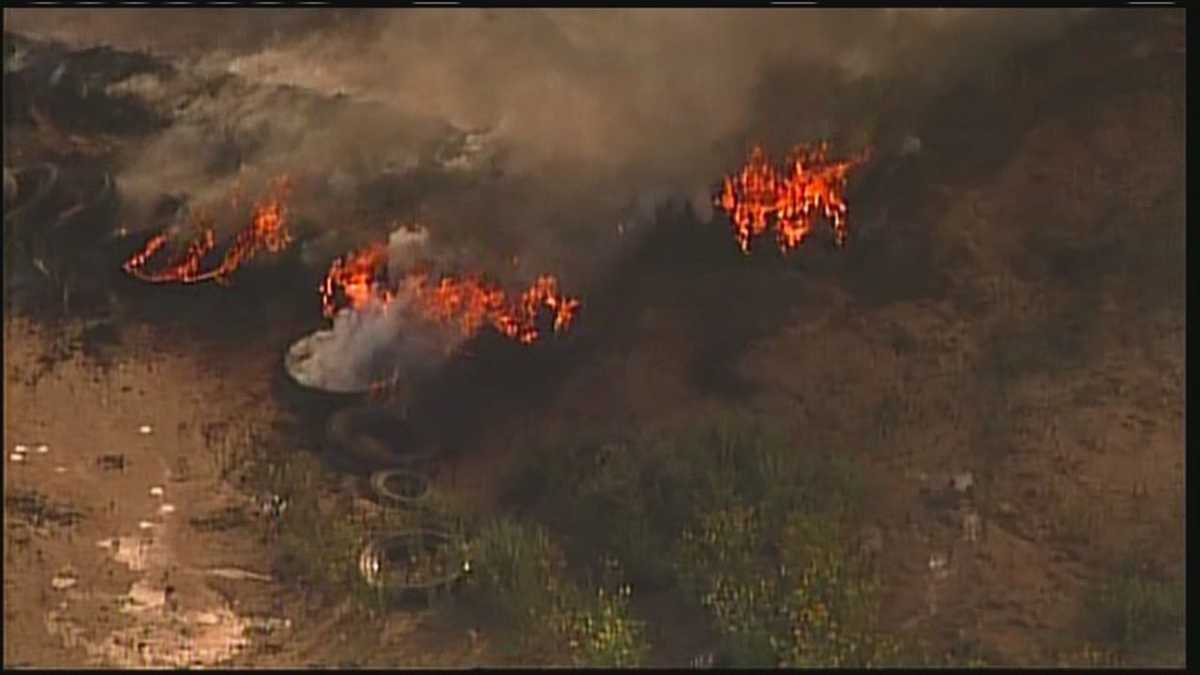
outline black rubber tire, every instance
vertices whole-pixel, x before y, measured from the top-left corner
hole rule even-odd
[[[50,276],[52,281],[62,283],[73,282],[72,275],[86,272],[80,267],[85,255],[99,248],[109,230],[117,199],[115,184],[110,174],[104,173],[100,187],[72,206],[59,213],[46,227],[31,232],[28,238],[29,252],[33,259],[39,262],[37,266]],[[120,261],[112,260],[113,268],[117,267]]]
[[[326,442],[328,450],[344,463],[352,462],[366,468],[372,472],[389,468],[419,468],[432,462],[437,456],[436,452],[423,447],[412,431],[411,426],[390,409],[382,406],[368,404],[341,409],[331,416],[326,428]],[[389,441],[374,435],[364,428],[373,422],[390,424],[411,435],[409,439],[397,443],[396,439]]]
[[[19,186],[23,177],[27,180],[33,180],[33,185],[24,196],[18,191],[16,203],[5,204],[4,223],[6,239],[17,243],[24,249],[29,250],[30,228],[36,218],[37,213],[46,203],[59,185],[60,171],[57,165],[50,163],[44,163],[26,169],[15,171],[12,176]]]
[[[385,502],[413,509],[419,508],[427,501],[431,493],[430,480],[425,474],[405,468],[392,468],[377,471],[371,475],[370,482],[372,489],[379,499]],[[404,495],[388,486],[388,481],[393,478],[412,479],[420,485],[418,495]]]
[[[307,418],[321,418],[330,410],[344,408],[349,406],[362,405],[368,402],[368,392],[337,392],[309,386],[296,379],[290,368],[290,352],[298,340],[292,342],[280,358],[274,384],[274,392],[290,405],[298,409]],[[299,339],[308,337],[311,333]]]
[[[379,586],[389,599],[396,602],[427,600],[430,595],[452,590],[466,574],[465,560],[454,559],[450,564],[447,573],[443,576],[431,579],[422,583],[411,582],[395,579],[389,579],[389,574],[383,573]],[[376,537],[368,543],[385,560],[381,564],[386,565],[387,551],[401,547],[410,548],[413,541],[419,538],[443,545],[455,543],[456,538],[448,532],[430,529],[410,529],[391,533]]]

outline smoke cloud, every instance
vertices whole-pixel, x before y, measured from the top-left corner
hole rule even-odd
[[[401,297],[386,306],[374,300],[360,311],[343,310],[336,315],[330,328],[316,332],[295,343],[286,355],[285,364],[290,375],[299,383],[307,387],[342,393],[364,393],[371,385],[390,381],[403,382],[421,381],[432,374],[447,357],[450,350],[462,342],[462,336],[433,324],[414,319],[408,308],[406,298]]]
[[[910,110],[974,68],[1059,34],[1085,10],[871,10],[463,9],[103,10],[5,9],[7,29],[84,45],[106,44],[169,56],[193,76],[167,81],[134,78],[119,85],[170,112],[176,122],[128,159],[119,176],[130,222],[149,221],[164,191],[186,194],[193,204],[226,203],[231,190],[261,191],[269,178],[287,172],[296,184],[291,209],[308,229],[305,257],[320,267],[352,245],[384,238],[406,220],[427,226],[442,257],[520,284],[543,272],[559,275],[568,289],[579,288],[671,197],[707,219],[714,182],[738,164],[751,144],[761,142],[774,154],[796,143],[827,139],[847,155],[869,144],[900,143],[906,121],[879,118],[891,106]],[[342,322],[333,333],[370,341],[376,332]],[[421,173],[432,155],[438,171]],[[346,354],[359,349],[347,344],[334,351]]]
[[[410,198],[381,199],[394,219],[421,218],[437,233],[457,229],[452,239],[483,257],[493,250],[552,267],[586,268],[623,219],[645,220],[657,195],[679,195],[705,216],[713,182],[737,163],[753,141],[782,146],[826,136],[857,147],[870,141],[871,110],[847,110],[844,100],[863,80],[913,98],[975,65],[1056,34],[1081,12],[1062,10],[471,10],[459,9],[105,10],[5,9],[6,24],[12,29],[69,41],[147,50],[182,60],[201,72],[237,74],[241,83],[223,85],[220,96],[192,103],[179,123],[127,166],[122,188],[134,196],[172,189],[212,202],[233,188],[234,176],[213,176],[221,151],[233,143],[241,154],[238,181],[251,184],[278,173],[324,174],[298,193],[298,209],[328,227],[348,227],[384,212],[362,213],[365,189],[405,192],[394,183],[377,184],[389,172],[403,174],[444,131],[434,120],[465,129],[486,129],[488,146],[503,149],[502,179],[438,189],[438,185],[419,186]],[[344,95],[353,105],[329,106],[262,85],[294,85],[325,96]],[[158,93],[164,108],[183,93],[169,89]],[[155,83],[141,83],[147,96]]]

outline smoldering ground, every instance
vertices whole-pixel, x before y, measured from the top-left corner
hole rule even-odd
[[[829,138],[849,153],[869,144],[887,147],[905,134],[904,120],[881,120],[870,104],[853,109],[865,89],[915,108],[966,69],[1058,34],[1082,12],[1058,10],[502,10],[89,10],[5,9],[8,29],[80,44],[105,44],[157,53],[187,64],[217,86],[179,113],[175,123],[126,161],[119,174],[130,221],[144,220],[162,191],[187,194],[193,203],[221,203],[236,185],[250,191],[281,172],[301,176],[294,211],[311,219],[314,228],[347,229],[399,220],[422,220],[440,243],[470,249],[492,273],[513,273],[496,262],[519,257],[518,275],[548,271],[582,282],[606,260],[622,220],[646,221],[663,197],[676,194],[706,219],[713,183],[740,160],[750,144],[761,141],[777,153],[795,143]],[[492,154],[486,167],[471,166],[470,179],[454,182],[442,174],[414,183],[415,168],[447,132],[443,122],[462,130],[481,130]],[[182,93],[159,81],[126,82],[126,87],[169,108]],[[362,208],[370,187],[387,191],[372,210]],[[294,85],[313,98],[286,95],[264,85]]]

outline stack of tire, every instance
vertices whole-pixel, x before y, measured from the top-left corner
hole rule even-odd
[[[409,511],[424,525],[381,534],[372,538],[360,554],[359,565],[364,581],[394,602],[431,601],[434,596],[451,591],[469,569],[462,540],[451,533],[451,528],[429,523],[437,519],[430,507],[431,483],[440,453],[416,434],[401,412],[385,405],[369,403],[345,408],[331,415],[327,427],[327,450],[343,468],[368,474],[373,496],[383,505]],[[418,570],[417,560],[434,560],[430,570]]]
[[[115,181],[105,172],[65,171],[53,163],[43,163],[16,169],[5,167],[4,229],[5,261],[17,274],[12,278],[31,287],[48,285],[66,295],[72,290],[97,289],[99,277],[118,269],[120,261],[112,228],[118,206],[118,197]]]

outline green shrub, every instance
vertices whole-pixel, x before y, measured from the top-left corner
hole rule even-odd
[[[349,518],[332,516],[319,512],[316,497],[309,493],[298,493],[290,503],[277,543],[280,566],[287,578],[317,587],[351,589],[360,583],[358,568],[358,556],[366,540],[366,531],[362,524]]]
[[[542,528],[506,518],[484,526],[473,546],[473,575],[471,581],[471,597],[496,615],[518,639],[521,651],[553,657],[566,656],[578,665],[597,666],[636,666],[647,651],[641,623],[631,618],[628,604],[631,588],[620,583],[618,574],[611,574],[595,589],[582,588],[566,576],[566,559],[563,552]]]
[[[1169,581],[1151,578],[1144,574],[1134,560],[1125,562],[1114,578],[1107,582],[1093,598],[1088,609],[1099,638],[1127,653],[1141,647],[1150,640],[1175,635],[1182,637],[1185,624],[1185,589],[1182,580]]]
[[[608,591],[603,585],[596,589],[594,598],[585,598],[575,594],[571,602],[557,611],[555,629],[558,634],[566,639],[576,665],[599,667],[625,667],[638,665],[649,649],[644,641],[644,625],[630,616],[629,607],[630,586],[624,585]]]
[[[619,557],[635,585],[663,588],[673,583],[673,569],[661,553],[670,549],[697,514],[738,504],[755,505],[763,518],[778,528],[791,510],[800,509],[841,514],[853,510],[861,499],[862,487],[856,466],[840,458],[815,457],[789,443],[781,434],[745,416],[730,416],[679,434],[639,440],[633,443],[585,443],[563,450],[535,452],[512,479],[513,493],[532,514],[566,537],[569,550],[583,560],[605,553]]]
[[[529,512],[563,535],[569,559],[590,565],[607,556],[618,559],[633,587],[669,590],[705,607],[722,636],[722,649],[735,664],[747,666],[873,664],[887,660],[892,645],[873,633],[875,581],[840,546],[842,524],[855,518],[864,490],[858,467],[843,458],[820,456],[797,447],[775,430],[747,416],[729,416],[679,433],[621,443],[584,443],[557,452],[536,452],[518,472],[513,484],[539,492],[521,495]]]
[[[892,662],[898,654],[898,646],[875,632],[877,583],[841,545],[834,521],[799,513],[792,514],[781,532],[769,532],[753,507],[738,506],[701,516],[695,528],[685,531],[677,553],[681,581],[711,612],[732,665],[743,667],[783,667],[874,666]],[[778,542],[773,555],[766,543]]]

